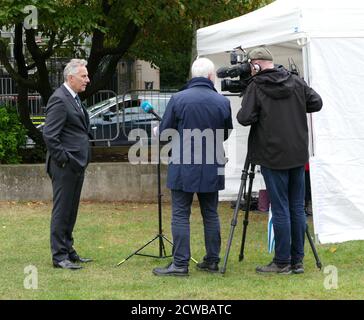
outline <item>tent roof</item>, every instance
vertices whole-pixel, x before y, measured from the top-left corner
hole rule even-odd
[[[197,49],[199,55],[206,55],[231,50],[239,46],[244,48],[248,48],[263,44],[268,45],[297,39],[307,37],[364,37],[364,0],[277,0],[272,3],[260,9],[236,18],[217,24],[197,30]]]

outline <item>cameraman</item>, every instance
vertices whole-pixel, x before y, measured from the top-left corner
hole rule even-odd
[[[244,126],[251,125],[248,142],[248,158],[250,162],[261,166],[261,170],[271,202],[273,224],[275,239],[275,255],[272,262],[265,266],[260,266],[255,269],[259,273],[278,273],[282,274],[303,273],[304,242],[306,223],[304,208],[305,187],[304,182],[304,166],[309,157],[308,150],[308,130],[306,113],[317,112],[323,107],[321,97],[298,76],[288,71],[283,66],[274,66],[272,54],[266,47],[258,47],[248,52],[248,61],[251,66],[251,78],[242,102],[242,106],[237,115],[238,122]]]

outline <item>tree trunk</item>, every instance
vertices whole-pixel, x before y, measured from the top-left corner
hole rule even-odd
[[[30,115],[28,103],[28,89],[23,86],[19,85],[18,88],[18,110],[21,122],[27,130],[28,134],[28,135],[38,146],[43,148],[45,150],[45,146],[41,132],[35,127],[30,118]]]
[[[192,26],[192,33],[193,31],[192,38],[191,54],[191,58],[190,67],[191,67],[193,63],[197,57],[197,31],[198,27],[197,25],[197,21],[193,21]],[[189,75],[189,79],[191,79],[191,68],[190,68]]]
[[[27,130],[30,138],[38,145],[44,149],[45,146],[41,132],[35,127],[30,118],[30,115],[28,103],[28,88],[19,82],[18,83],[18,110],[21,122]],[[22,24],[18,24],[15,28],[14,49],[14,56],[16,60],[17,65],[18,73],[23,79],[28,79],[28,71],[26,66],[25,59],[23,52],[23,28]]]

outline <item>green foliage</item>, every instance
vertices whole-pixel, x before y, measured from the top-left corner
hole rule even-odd
[[[206,0],[177,0],[173,1],[163,1],[164,5],[159,4],[155,6],[153,19],[146,20],[140,33],[137,40],[129,51],[132,56],[148,61],[160,68],[160,75],[161,87],[168,88],[174,87],[175,88],[181,87],[186,81],[188,77],[193,50],[193,39],[197,29],[203,27],[224,21],[247,13],[272,2],[272,0],[214,0],[213,4]]]
[[[214,0],[213,5],[207,0],[134,0],[117,1],[113,0],[106,1],[96,0],[57,0],[53,1],[39,0],[0,0],[0,26],[11,26],[17,23],[21,23],[28,14],[23,12],[24,6],[33,5],[38,9],[38,31],[42,33],[43,42],[38,46],[46,48],[46,39],[52,32],[56,32],[58,40],[61,40],[58,50],[64,50],[64,44],[76,53],[80,50],[80,44],[97,29],[104,33],[106,47],[113,47],[124,37],[125,28],[129,21],[132,21],[142,29],[138,38],[129,52],[132,56],[149,61],[156,65],[161,66],[168,64],[174,65],[186,61],[191,49],[194,27],[202,27],[236,17],[258,8],[273,1],[270,0]],[[105,2],[109,7],[109,11],[105,10]]]
[[[125,58],[130,57],[149,61],[160,68],[161,84],[165,87],[180,86],[185,82],[188,76],[191,59],[191,50],[196,29],[202,27],[217,23],[242,15],[272,2],[272,0],[215,0],[211,2],[207,0],[97,0],[0,0],[0,26],[10,27],[17,23],[21,23],[27,15],[23,10],[26,5],[33,5],[38,11],[38,31],[41,36],[37,42],[40,49],[47,50],[51,35],[55,33],[57,36],[53,45],[54,51],[53,55],[62,56],[74,56],[85,57],[84,47],[91,45],[89,41],[95,34],[96,29],[104,35],[103,43],[104,49],[114,48],[120,45],[127,36],[126,26],[131,22],[138,26],[140,31],[136,40],[128,49]],[[28,66],[34,61],[27,61]]]
[[[0,105],[0,163],[5,164],[3,163],[13,164],[21,162],[21,158],[18,151],[20,146],[24,145],[26,137],[25,134],[26,134],[25,130],[21,124],[18,117],[16,110],[12,107]]]
[[[164,55],[164,59],[159,62],[160,78],[160,85],[161,89],[179,89],[185,84],[187,79],[189,75],[190,58],[191,52],[190,51],[171,53]]]
[[[0,60],[8,72],[21,88],[39,92],[46,104],[53,90],[49,75],[53,68],[49,60],[54,57],[80,57],[88,59],[88,66],[91,83],[83,94],[84,99],[104,88],[111,78],[120,59],[141,59],[149,62],[160,69],[161,88],[178,88],[185,84],[188,77],[191,61],[196,55],[194,42],[197,29],[206,26],[239,16],[271,2],[271,0],[102,0],[0,0],[0,30],[15,31],[15,39],[12,38],[16,65],[9,61],[9,39],[0,37]],[[28,122],[25,102],[18,105],[24,123],[29,135],[38,145],[43,143],[40,133]]]

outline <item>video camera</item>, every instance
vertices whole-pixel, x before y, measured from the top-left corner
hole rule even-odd
[[[249,62],[245,53],[241,48],[237,48],[230,53],[230,59],[231,67],[222,67],[217,70],[216,74],[218,78],[227,78],[225,77],[234,78],[239,77],[239,80],[222,79],[221,83],[221,91],[228,91],[232,93],[238,93],[243,94],[248,86],[248,81],[251,75],[251,67]],[[238,49],[244,52],[238,54],[237,49]]]

